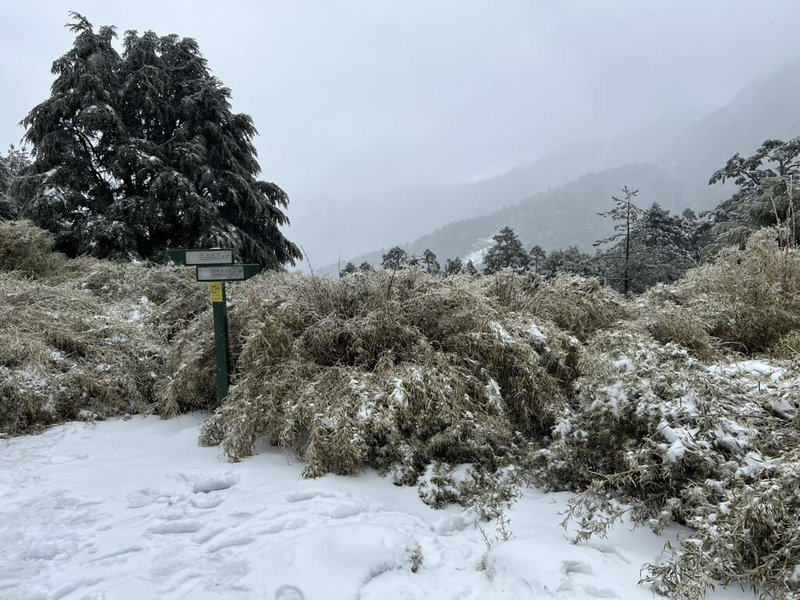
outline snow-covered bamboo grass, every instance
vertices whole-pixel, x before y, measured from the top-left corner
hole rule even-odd
[[[220,443],[232,459],[247,457],[261,438],[280,445],[305,458],[309,476],[328,472],[353,473],[368,465],[394,473],[399,483],[415,483],[431,462],[478,463],[492,472],[519,460],[520,453],[530,442],[539,443],[566,409],[579,341],[515,303],[523,296],[509,292],[519,281],[508,276],[475,279],[467,277],[433,278],[413,269],[394,273],[355,275],[337,281],[278,273],[262,278],[242,291],[235,310],[243,331],[235,379],[228,402],[209,421],[202,436],[206,443]]]
[[[170,338],[204,307],[205,296],[188,274],[173,268],[117,264],[93,259],[70,260],[51,251],[53,239],[27,222],[0,221],[0,332],[0,432],[13,434],[37,430],[51,424],[74,419],[94,419],[127,414],[151,412],[168,374],[165,370]]]
[[[212,330],[203,287],[194,283],[188,270],[65,259],[47,251],[47,237],[25,224],[0,224],[0,325],[8,337],[0,352],[0,425],[6,434],[33,429],[61,420],[157,410],[166,416],[198,408],[212,411],[200,436],[205,444],[219,444],[233,461],[246,458],[262,442],[279,445],[306,461],[305,474],[354,473],[369,465],[393,476],[398,483],[414,485],[432,506],[454,501],[475,506],[483,516],[500,519],[518,486],[528,483],[581,492],[571,511],[582,536],[602,534],[606,525],[624,513],[656,530],[673,523],[690,526],[690,535],[644,573],[657,589],[675,597],[698,598],[716,581],[741,582],[773,597],[800,593],[800,498],[796,479],[800,462],[800,374],[797,357],[800,337],[800,261],[795,251],[780,247],[775,229],[753,235],[746,248],[727,250],[674,285],[628,300],[590,280],[565,274],[548,283],[504,271],[492,277],[432,277],[415,270],[352,275],[339,280],[272,272],[230,288],[233,380],[229,402],[218,408],[214,396]]]

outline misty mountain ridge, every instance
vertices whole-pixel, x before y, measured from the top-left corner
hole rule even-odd
[[[643,208],[655,202],[677,214],[687,207],[699,211],[711,209],[731,194],[731,187],[708,184],[709,177],[735,153],[749,155],[767,138],[788,139],[800,134],[800,106],[793,100],[800,95],[800,60],[770,73],[740,90],[726,105],[698,117],[689,112],[668,116],[608,141],[596,140],[573,144],[511,169],[507,173],[472,183],[405,193],[405,203],[393,203],[389,212],[381,202],[374,202],[366,220],[376,250],[366,253],[342,253],[341,264],[348,260],[358,264],[365,260],[377,266],[387,248],[397,244],[418,255],[428,247],[441,259],[465,256],[483,247],[500,228],[510,224],[527,248],[536,243],[549,250],[575,245],[587,251],[593,241],[608,236],[613,225],[595,214],[611,207],[611,195],[618,195],[623,185],[641,190],[636,200]],[[349,230],[351,247],[359,243]],[[323,270],[336,274],[338,264]],[[413,232],[427,226],[427,233]]]
[[[314,219],[303,219],[305,228],[293,236],[297,239],[303,239],[303,244],[315,269],[321,264],[363,254],[366,249],[385,247],[388,239],[392,245],[407,244],[437,228],[456,220],[484,216],[501,207],[517,202],[537,192],[556,187],[596,168],[597,157],[603,146],[602,142],[588,142],[553,152],[535,161],[518,166],[504,174],[477,181],[457,184],[392,190],[350,197],[344,207],[339,203],[314,201]],[[322,270],[337,273],[334,265]],[[355,220],[363,225],[357,228],[352,225]],[[331,248],[336,248],[335,253],[331,257]]]
[[[633,164],[584,175],[566,185],[537,194],[522,202],[501,208],[487,215],[455,221],[419,238],[403,247],[410,253],[420,255],[426,249],[431,249],[443,264],[446,258],[459,257],[477,259],[492,243],[492,237],[502,227],[508,225],[513,227],[526,249],[538,244],[547,251],[574,245],[585,251],[591,251],[593,242],[608,235],[612,227],[611,223],[597,213],[613,208],[611,196],[620,194],[621,182],[636,181],[637,199],[644,206],[656,202],[673,211],[683,210],[685,202],[675,181],[660,167],[650,164]],[[366,261],[379,266],[384,249],[355,257],[352,261],[356,264]]]

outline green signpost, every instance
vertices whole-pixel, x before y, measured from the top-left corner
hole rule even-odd
[[[195,266],[197,282],[208,282],[213,311],[217,375],[216,379],[218,400],[221,404],[227,396],[229,384],[229,350],[227,310],[225,281],[240,281],[245,280],[259,273],[261,269],[259,264],[233,264],[234,253],[232,249],[196,249],[186,250],[169,250],[170,258],[176,265]]]

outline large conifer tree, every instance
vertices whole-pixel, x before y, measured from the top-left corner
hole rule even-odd
[[[211,73],[194,39],[127,31],[121,55],[113,48],[114,27],[101,27],[96,33],[85,17],[72,13],[73,23],[68,26],[76,35],[72,49],[53,63],[54,80],[50,98],[35,107],[22,122],[27,128],[25,138],[33,147],[34,163],[21,188],[25,197],[24,214],[56,234],[58,248],[70,255],[89,253],[103,257],[138,257],[163,261],[166,247],[233,247],[239,259],[275,268],[300,258],[302,253],[278,229],[289,221],[282,210],[289,198],[277,185],[256,179],[260,171],[252,138],[257,132],[249,115],[231,113],[230,92]]]

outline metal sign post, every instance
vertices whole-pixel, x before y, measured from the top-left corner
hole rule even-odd
[[[227,396],[229,385],[229,347],[226,293],[224,281],[213,281],[208,284],[211,298],[213,314],[215,345],[217,394],[220,405]]]
[[[196,266],[196,281],[201,282],[208,282],[213,313],[216,363],[216,378],[218,402],[222,403],[227,396],[229,385],[229,341],[225,281],[243,281],[259,273],[262,268],[258,264],[233,264],[233,249],[200,249],[198,250],[169,250],[170,259],[177,265]]]

